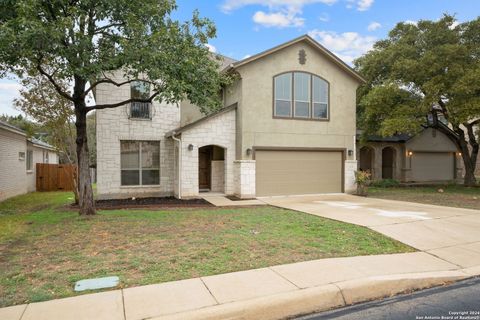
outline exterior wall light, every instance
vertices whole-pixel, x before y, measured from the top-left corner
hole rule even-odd
[[[412,157],[411,156],[413,155],[413,152],[412,151],[408,151],[408,156]]]
[[[247,148],[246,151],[246,155],[250,156],[252,152],[252,149],[251,148]]]
[[[458,152],[458,156],[462,156],[462,153],[460,152]]]
[[[191,151],[192,151],[194,147],[193,144],[189,144],[188,146],[188,150]]]
[[[351,156],[349,157],[353,156],[353,150],[349,149],[348,152],[348,156]]]

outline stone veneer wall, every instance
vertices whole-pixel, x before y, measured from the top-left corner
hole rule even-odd
[[[345,160],[345,179],[344,184],[345,182],[344,189],[345,193],[355,193],[356,191],[355,176],[355,172],[357,169],[357,161],[355,160]]]
[[[132,120],[128,118],[127,106],[122,106],[117,108],[100,110],[96,111],[97,157],[97,182],[98,198],[102,199],[109,198],[118,198],[136,196],[162,196],[173,195],[174,169],[174,143],[172,139],[165,139],[165,133],[178,127],[180,123],[180,111],[176,105],[153,102],[153,118],[149,120]],[[121,186],[120,179],[120,140],[160,141],[160,186]],[[118,87],[108,84],[102,84],[97,87],[96,94],[96,100],[97,104],[113,103],[130,98],[130,85]],[[121,72],[115,72],[113,80],[119,81],[123,80]]]
[[[224,170],[225,166],[224,165],[224,160],[213,160],[215,161],[211,161],[211,191],[214,192],[224,192],[224,175],[225,177]]]
[[[224,162],[225,168],[225,193],[230,195],[234,193],[234,185],[233,162],[235,159],[235,153],[236,111],[234,109],[227,112],[219,114],[181,133],[182,145],[182,154],[181,158],[182,164],[182,171],[180,177],[182,179],[181,194],[182,197],[198,197],[199,193],[198,182],[198,148],[208,145],[215,145],[224,148],[224,152],[225,158]],[[193,150],[188,150],[189,143],[193,145]]]
[[[255,160],[238,160],[234,162],[234,175],[235,195],[240,198],[244,199],[249,198],[255,198],[256,194],[256,164]]]

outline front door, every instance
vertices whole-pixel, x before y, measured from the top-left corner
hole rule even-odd
[[[199,149],[199,189],[201,190],[205,190],[206,189],[210,190],[211,186],[211,162],[212,148],[210,147],[203,147]]]

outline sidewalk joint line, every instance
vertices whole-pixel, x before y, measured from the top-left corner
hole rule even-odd
[[[30,304],[29,302],[28,305],[27,303],[19,319],[20,320],[22,319],[25,313],[27,308]]]
[[[430,249],[424,251],[431,251],[440,249],[453,248],[451,247],[464,246],[479,243],[480,245],[480,241],[472,241],[474,242],[469,242],[458,244],[449,245],[441,247],[437,247]],[[480,253],[480,252],[474,250],[468,249],[465,250],[471,251],[476,253]]]
[[[298,286],[290,280],[278,272],[273,269],[272,267],[268,267],[269,271],[270,270],[279,276],[283,279],[295,286],[296,288],[301,290],[302,288]]]
[[[423,251],[424,252],[436,258],[446,262],[455,266],[459,268],[460,269],[464,269],[464,267],[458,264],[447,260],[432,253],[431,252]],[[456,270],[458,270],[457,268]]]
[[[213,294],[208,286],[207,286],[202,277],[200,277],[200,279],[203,284],[208,291],[215,301],[217,305],[220,305],[219,301],[217,299]]]
[[[123,312],[124,318],[126,320],[126,314],[125,303],[124,294],[124,290],[122,287],[121,291],[122,299]]]

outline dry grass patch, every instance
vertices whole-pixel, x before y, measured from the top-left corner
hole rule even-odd
[[[368,197],[405,201],[437,205],[454,207],[480,210],[480,187],[474,187],[470,188],[457,185],[441,185],[433,187],[404,187],[378,188],[370,187]],[[440,188],[443,192],[439,192]]]
[[[219,209],[139,210],[99,211],[98,215],[89,219],[79,218],[76,212],[64,208],[72,196],[68,193],[45,193],[26,195],[0,203],[0,223],[2,234],[0,238],[0,306],[52,299],[74,295],[73,286],[77,280],[95,277],[116,275],[120,277],[122,287],[155,283],[236,271],[307,260],[332,257],[405,252],[414,250],[398,242],[365,228],[288,210],[270,207]]]

